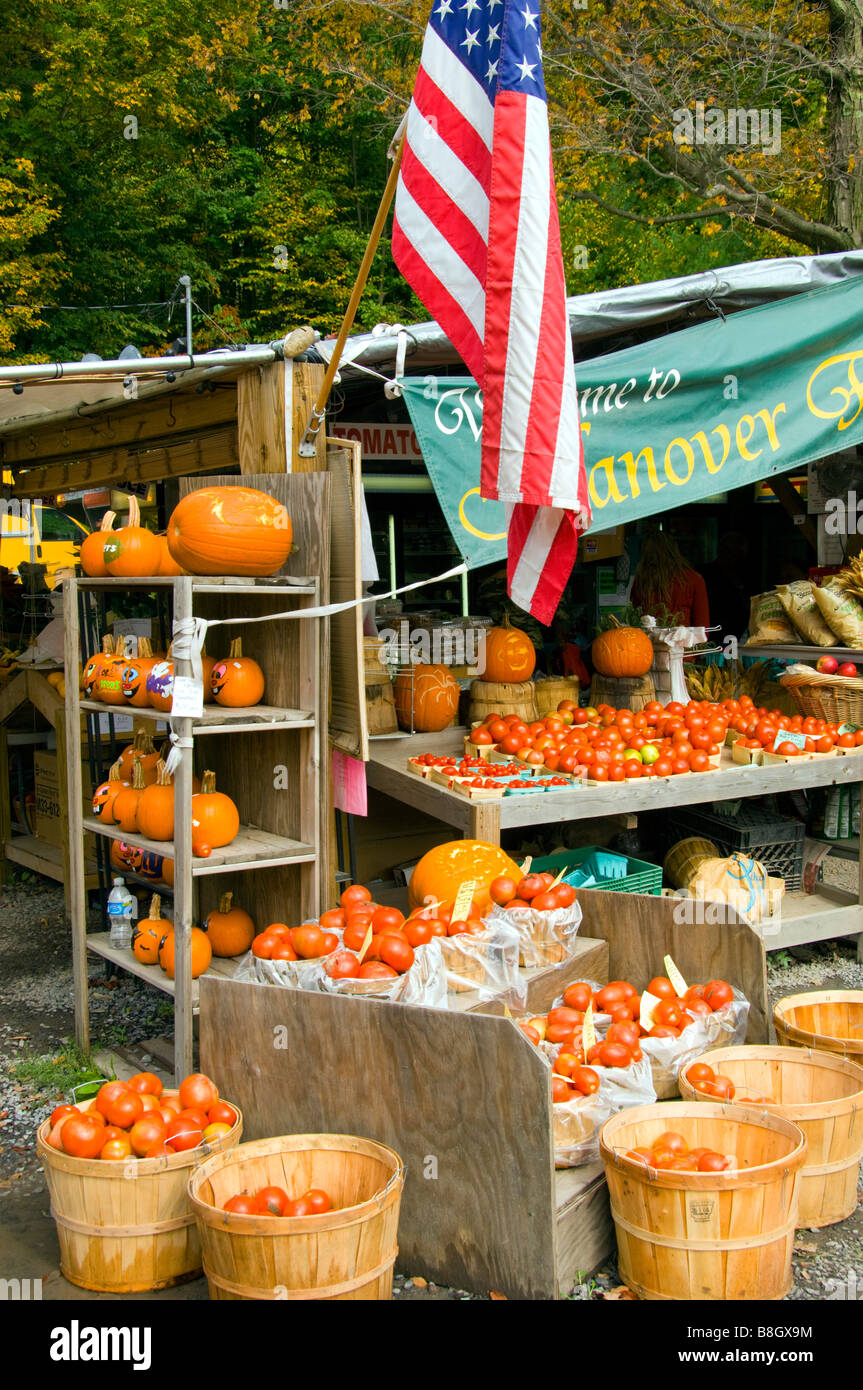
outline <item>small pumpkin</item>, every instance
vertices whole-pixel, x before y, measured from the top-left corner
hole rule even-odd
[[[130,783],[122,778],[120,762],[119,759],[110,767],[108,779],[95,789],[92,800],[92,807],[93,815],[101,820],[105,824],[115,824],[114,807],[116,799],[121,792],[129,787]]]
[[[206,932],[215,956],[228,958],[241,955],[249,950],[256,933],[255,923],[249,914],[241,908],[232,906],[233,893],[227,891],[220,900],[218,909],[210,913],[202,924],[202,930]]]
[[[137,817],[137,810],[140,797],[146,786],[143,770],[140,760],[134,763],[131,784],[123,789],[115,798],[112,808],[113,820],[125,834],[135,834],[138,830]]]
[[[148,916],[137,923],[133,933],[132,945],[133,955],[143,964],[157,964],[159,960],[159,952],[162,944],[169,933],[173,932],[173,923],[161,916],[161,897],[155,893],[151,900]]]
[[[102,703],[110,705],[124,705],[122,674],[128,659],[125,652],[125,642],[123,637],[118,637],[113,640],[112,651],[105,656],[95,687],[95,695]]]
[[[171,648],[169,647],[168,656],[154,663],[147,676],[146,686],[148,695],[148,700],[151,707],[163,713],[169,713],[172,707],[173,697],[174,665],[170,658]]]
[[[536,651],[533,643],[527,634],[511,624],[509,616],[505,615],[502,625],[489,630],[485,638],[485,664],[481,675],[484,680],[491,682],[522,682],[531,679],[536,665]]]
[[[212,695],[216,703],[222,706],[236,708],[257,705],[261,701],[264,691],[264,677],[260,665],[251,658],[243,656],[241,637],[232,641],[228,658],[213,664],[210,681]]]
[[[102,647],[101,651],[90,656],[84,666],[80,684],[83,695],[88,699],[97,699],[96,689],[104,664],[114,656],[114,637],[106,634],[102,639]]]
[[[145,788],[140,797],[137,809],[138,832],[145,838],[156,841],[172,840],[174,835],[174,790],[173,779],[167,772],[165,763],[160,759],[157,765],[157,774],[155,782]]]
[[[146,682],[150,671],[159,659],[153,655],[151,642],[147,637],[141,637],[138,641],[138,651],[136,656],[127,658],[121,673],[121,688],[124,703],[136,708],[149,707],[149,696]]]
[[[192,490],[175,508],[168,522],[167,537],[170,552],[176,562],[191,574],[264,576],[275,574],[282,568],[292,550],[292,525],[285,507],[265,492],[245,487],[205,487]]]
[[[140,507],[136,497],[132,495],[129,499],[128,525],[110,533],[104,545],[104,560],[109,575],[116,577],[134,577],[157,574],[160,560],[160,548],[154,533],[140,525]]]
[[[232,842],[239,831],[240,821],[236,805],[227,795],[216,790],[215,772],[205,770],[203,774],[201,791],[192,797],[192,842],[193,856],[208,857],[212,849],[224,846]]]
[[[140,762],[146,786],[152,784],[156,779],[159,756],[150,734],[145,730],[139,729],[134,736],[133,741],[120,754],[121,773],[125,780],[131,782],[135,764]]]
[[[612,616],[613,627],[599,634],[592,644],[591,654],[594,667],[602,675],[614,677],[639,677],[645,675],[653,664],[654,650],[649,636],[642,629],[622,625]]]
[[[212,959],[212,949],[206,933],[199,928],[191,927],[190,935],[191,979],[199,977],[208,967]],[[173,928],[167,935],[159,951],[159,963],[170,979],[175,978],[175,954],[176,932]]]
[[[110,862],[112,867],[122,872],[127,872],[139,873],[144,852],[136,846],[117,839],[111,841]]]
[[[409,671],[400,671],[394,682],[395,705],[399,724],[402,729],[423,732],[439,732],[452,723],[458,708],[460,688],[448,667],[441,665],[428,665],[418,664]]]
[[[106,511],[98,529],[87,535],[81,543],[79,558],[84,573],[90,577],[105,578],[108,574],[104,553],[105,544],[109,538],[116,515],[115,511]]]

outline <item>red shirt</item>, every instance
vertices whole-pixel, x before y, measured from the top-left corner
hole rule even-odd
[[[667,595],[653,605],[646,602],[637,584],[632,587],[631,602],[648,613],[663,603],[670,613],[677,615],[676,624],[686,626],[705,627],[709,626],[709,605],[705,581],[699,573],[687,568],[674,582]]]

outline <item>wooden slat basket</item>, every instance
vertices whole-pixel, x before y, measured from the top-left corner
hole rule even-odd
[[[238,1145],[242,1135],[243,1121],[241,1113],[235,1125],[219,1144],[160,1158],[121,1161],[89,1160],[69,1156],[47,1145],[48,1122],[42,1125],[37,1135],[37,1150],[45,1172],[61,1253],[61,1272],[72,1284],[98,1292],[125,1293],[164,1288],[199,1276],[202,1267],[201,1244],[187,1193],[189,1176],[204,1157],[219,1156]]]
[[[392,1292],[393,1267],[398,1253],[397,1232],[405,1169],[400,1157],[390,1148],[367,1139],[348,1135],[296,1134],[247,1143],[204,1164],[189,1176],[189,1196],[200,1230],[204,1267],[213,1300],[390,1300]],[[323,1188],[333,1201],[333,1210],[323,1215],[291,1218],[241,1215],[221,1210],[228,1198],[245,1190],[253,1192],[273,1183],[297,1198],[311,1188]]]
[[[774,1004],[773,1019],[779,1044],[789,1046],[806,1047],[838,1054],[863,1065],[863,991],[813,991],[785,997]]]
[[[801,713],[830,722],[863,724],[863,679],[823,674],[813,669],[806,673],[790,672],[780,677],[780,685],[789,692]]]
[[[863,1151],[863,1068],[848,1060],[810,1049],[758,1046],[739,1046],[714,1050],[703,1058],[714,1070],[729,1078],[735,1086],[735,1102],[765,1109],[796,1124],[806,1136],[808,1146],[805,1164],[801,1171],[798,1224],[800,1228],[822,1227],[844,1220],[856,1209],[859,1166]],[[684,1068],[679,1078],[680,1095],[687,1101],[710,1101],[687,1081]]]
[[[797,1215],[800,1172],[806,1156],[806,1139],[799,1128],[784,1118],[751,1108],[679,1101],[624,1110],[605,1122],[599,1137],[615,1226],[621,1279],[642,1298],[649,1300],[781,1300],[793,1286],[791,1263]],[[631,1148],[648,1147],[666,1130],[681,1133],[690,1148],[704,1147],[737,1157],[738,1171],[715,1173],[691,1173],[655,1170],[623,1160]]]

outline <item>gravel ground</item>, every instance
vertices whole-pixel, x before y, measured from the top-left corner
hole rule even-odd
[[[21,1278],[56,1270],[56,1244],[48,1213],[44,1180],[32,1147],[35,1129],[64,1095],[48,1073],[37,1083],[17,1080],[13,1069],[23,1058],[60,1056],[74,1031],[70,945],[64,922],[62,889],[40,881],[0,889],[0,1214],[0,1276],[8,1272],[10,1258],[20,1259],[27,1250],[33,1268],[21,1268]],[[843,1298],[853,1275],[857,1290],[863,1290],[863,1205],[841,1225],[814,1232],[798,1231],[794,1259],[795,1287],[788,1299],[798,1301]],[[171,1009],[164,996],[127,974],[106,981],[101,962],[90,963],[91,1024],[95,1049],[132,1043],[169,1031]],[[863,988],[863,966],[856,963],[852,939],[768,955],[769,1003],[784,994],[815,988]],[[495,1295],[478,1295],[396,1276],[392,1297],[398,1300],[486,1301]],[[582,1301],[605,1296],[621,1284],[616,1264],[612,1261],[569,1295]],[[177,1296],[194,1299],[208,1296],[201,1280]],[[833,860],[843,881],[857,866]],[[50,1297],[68,1297],[71,1288],[56,1273],[50,1276],[64,1286]]]

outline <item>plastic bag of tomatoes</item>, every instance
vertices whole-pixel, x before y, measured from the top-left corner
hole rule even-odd
[[[439,944],[444,959],[448,991],[456,994],[468,991],[479,991],[480,1000],[485,1003],[493,997],[506,995],[510,1007],[523,1008],[526,1003],[526,983],[519,970],[520,935],[512,925],[505,922],[489,922],[483,932],[457,931],[450,935],[434,938]]]
[[[320,991],[323,957],[298,958],[293,950],[270,957],[261,957],[252,949],[238,964],[234,978],[241,981]],[[317,928],[318,924],[312,920],[300,924],[305,928]],[[276,928],[268,928],[268,932]]]
[[[520,964],[525,967],[539,967],[559,962],[572,954],[576,936],[582,920],[582,911],[577,899],[564,906],[546,906],[546,899],[553,896],[554,889],[543,891],[542,887],[527,902],[519,896],[511,900],[504,906],[494,903],[486,920],[491,927],[504,924],[515,929],[520,941]],[[539,875],[528,875],[518,883],[518,893],[531,892],[531,886],[525,887],[531,878],[539,878]]]
[[[402,974],[388,976],[381,972],[381,978],[360,979],[331,976],[322,964],[318,988],[327,993],[357,995],[399,1003],[444,1009],[448,1008],[447,989],[447,973],[439,938],[434,938],[426,944],[417,946],[413,951],[414,961]]]
[[[644,1054],[640,1060],[621,1067],[609,1067],[590,1062],[590,1068],[599,1079],[599,1086],[594,1094],[553,1104],[554,1159],[556,1168],[576,1167],[599,1159],[599,1130],[605,1121],[620,1110],[655,1103],[656,1097],[650,1060]],[[542,1050],[560,1054],[563,1047],[541,1044]]]
[[[712,1049],[742,1044],[745,1040],[748,1025],[749,1001],[737,988],[732,986],[733,999],[712,1013],[700,1014],[681,1031],[678,1037],[642,1037],[641,1042],[642,1051],[652,1064],[654,1082],[658,1099],[666,1099],[679,1096],[678,1078],[680,1070],[702,1054]]]

